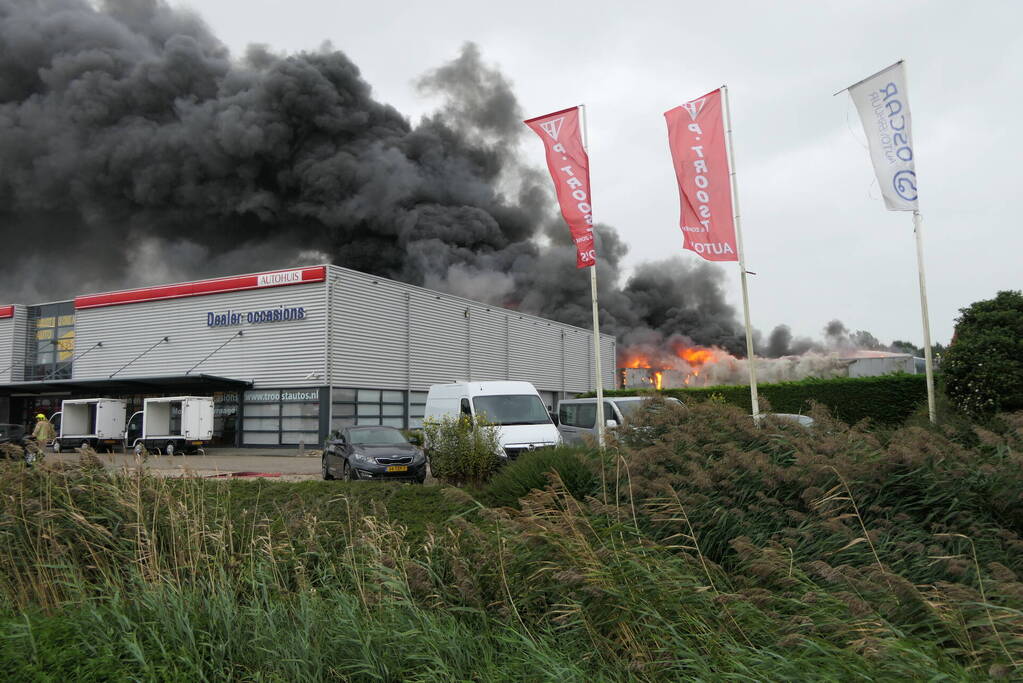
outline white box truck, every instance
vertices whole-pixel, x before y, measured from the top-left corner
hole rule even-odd
[[[100,398],[63,400],[62,404],[59,432],[52,445],[54,452],[58,452],[87,447],[100,451],[109,450],[121,441],[121,437],[125,428],[126,402],[118,399]]]
[[[132,415],[123,434],[125,448],[141,453],[143,449],[169,455],[200,452],[204,453],[203,447],[210,442],[213,436],[214,400],[209,397],[179,396],[174,397],[148,398],[144,400],[143,410]]]
[[[520,455],[541,448],[557,446],[562,443],[562,438],[536,389],[531,383],[519,381],[485,381],[432,385],[429,389],[424,413],[426,419],[441,419],[462,414],[473,417],[482,416],[490,423],[498,426],[498,439],[503,452],[499,454],[504,459],[514,459]]]

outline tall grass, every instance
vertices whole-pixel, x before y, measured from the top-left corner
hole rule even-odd
[[[757,430],[738,410],[708,405],[652,411],[593,467],[591,481],[603,489],[585,500],[574,497],[554,467],[546,488],[524,495],[516,507],[484,508],[454,488],[367,486],[312,482],[294,484],[165,480],[134,472],[108,473],[96,462],[64,468],[0,466],[0,667],[8,679],[311,680],[706,680],[986,678],[1019,676],[1023,650],[1020,431],[1010,418],[1003,433],[978,432],[979,446],[964,446],[951,435],[916,427],[896,432],[850,427],[821,416],[814,432],[778,422]]]

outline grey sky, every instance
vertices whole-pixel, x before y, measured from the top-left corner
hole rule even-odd
[[[922,340],[911,214],[885,211],[875,182],[860,125],[848,96],[831,94],[902,57],[907,60],[934,341],[948,342],[958,308],[1003,289],[1020,289],[1023,232],[1009,202],[1019,191],[1015,163],[1023,149],[1014,125],[1023,99],[1023,2],[881,2],[563,3],[526,1],[489,5],[465,1],[341,3],[322,0],[205,0],[175,3],[197,10],[236,55],[249,43],[265,43],[277,52],[316,49],[326,40],[352,57],[380,98],[415,119],[436,105],[416,92],[414,78],[455,56],[464,41],[478,42],[485,60],[499,67],[512,82],[525,112],[531,116],[585,102],[589,118],[592,185],[596,219],[616,226],[630,247],[629,265],[681,252],[677,193],[661,112],[726,83],[731,89],[738,175],[748,266],[758,274],[751,284],[752,323],[763,332],[787,322],[796,334],[818,337],[825,323],[836,316],[853,329],[868,329],[883,340]],[[541,167],[544,158],[539,142],[523,135],[520,149]],[[739,304],[737,267],[732,264],[732,302]]]

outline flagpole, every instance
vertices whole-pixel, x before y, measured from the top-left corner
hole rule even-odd
[[[605,421],[603,407],[603,392],[599,330],[599,318],[598,295],[596,268],[596,260],[589,268],[590,274],[593,326],[593,346],[596,395],[596,410],[595,419],[597,430],[598,447],[603,450],[605,446]],[[582,120],[583,146],[588,155],[588,133],[587,120],[585,112],[585,105],[579,105]]]
[[[726,145],[728,153],[730,178],[737,247],[740,271],[747,347],[747,359],[749,370],[752,413],[755,423],[759,425],[760,416],[756,369],[756,359],[753,344],[749,308],[747,276],[741,227],[741,214],[739,205],[732,138],[732,132],[728,88],[722,85],[726,134]]]
[[[928,407],[929,419],[932,424],[937,424],[936,402],[933,372],[933,354],[930,333],[928,302],[926,290],[925,268],[923,258],[922,217],[918,209],[913,210],[913,219],[918,266],[918,274],[921,304],[924,345],[925,371],[928,399]],[[903,65],[907,88],[908,86],[908,69],[905,65],[903,60],[899,60],[894,66]]]
[[[916,240],[916,245],[923,330],[926,380],[928,396],[928,407],[929,417],[932,424],[937,424],[936,404],[933,371],[933,356],[929,322],[928,303],[926,291],[925,269],[923,257],[922,228],[922,218],[918,210],[913,210],[914,231]]]

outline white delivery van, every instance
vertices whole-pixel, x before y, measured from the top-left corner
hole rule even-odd
[[[52,444],[54,452],[90,447],[98,451],[106,451],[119,443],[125,426],[126,404],[123,400],[103,398],[63,400],[59,420],[59,432]]]
[[[465,414],[474,417],[482,417],[498,427],[498,438],[505,458],[513,459],[522,453],[542,448],[560,445],[562,440],[558,430],[534,386],[528,382],[512,381],[487,381],[483,382],[463,382],[433,385],[429,389],[423,419],[441,419]]]
[[[209,397],[180,396],[176,397],[146,398],[142,410],[132,415],[123,434],[124,447],[140,454],[143,448],[168,455],[199,452],[204,452],[203,447],[213,439],[214,401]]]
[[[563,399],[558,406],[558,428],[566,443],[584,443],[585,437],[597,438],[596,419],[596,398]],[[629,396],[627,397],[605,397],[603,410],[607,428],[612,429],[619,427],[636,412],[647,398],[642,396]],[[682,405],[680,400],[666,396],[665,401]]]

